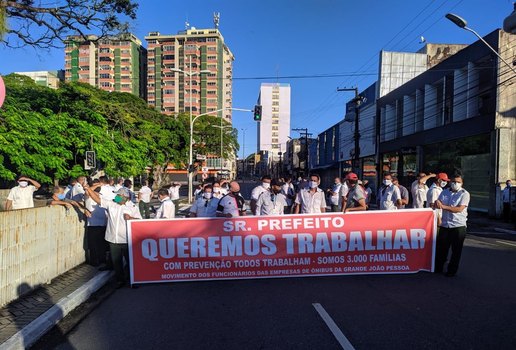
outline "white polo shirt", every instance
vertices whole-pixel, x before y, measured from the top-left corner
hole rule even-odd
[[[246,211],[245,201],[243,197],[239,194],[236,196],[230,195],[232,194],[227,194],[219,200],[217,208],[217,213],[230,214],[234,217],[240,216],[240,211]]]
[[[106,209],[108,214],[108,219],[105,237],[105,240],[112,243],[123,244],[127,244],[127,223],[124,218],[124,214],[127,214],[135,218],[142,219],[139,209],[129,200],[123,205],[118,204],[111,200],[106,200],[101,195],[101,207]]]
[[[424,206],[424,202],[426,201],[427,197],[428,187],[425,185],[421,185],[417,179],[412,183],[411,187],[411,191],[413,198],[413,208],[423,208]]]
[[[175,217],[175,205],[168,196],[161,203],[160,207],[157,209],[156,214],[156,219],[170,219]]]
[[[180,185],[176,186],[171,186],[169,189],[169,193],[171,201],[172,200],[179,200],[180,197],[179,194]]]
[[[326,203],[324,191],[319,188],[317,188],[316,192],[312,193],[309,189],[300,190],[298,194],[295,201],[296,204],[301,205],[300,212],[301,214],[310,213],[322,213],[321,208],[326,208],[327,204]]]
[[[145,203],[149,203],[151,199],[152,190],[147,186],[142,186],[140,190],[139,189],[140,199]]]
[[[17,186],[12,188],[9,193],[7,200],[12,200],[12,209],[19,209],[34,208],[33,193],[37,191],[36,187],[32,185],[29,185],[25,187]]]
[[[264,192],[268,191],[269,190],[265,188],[261,185],[257,186],[252,190],[251,196],[251,199],[257,201],[260,195]]]
[[[284,208],[287,204],[285,195],[281,193],[277,194],[274,194],[268,191],[262,193],[258,199],[257,204],[256,216],[265,215],[284,215]]]
[[[334,184],[332,188],[332,193],[336,193],[334,194],[332,194],[330,198],[331,202],[331,205],[340,205],[342,196],[341,196],[340,192],[342,185],[342,183],[336,183],[338,184]]]
[[[289,196],[287,195],[294,196],[295,193],[293,185],[288,183],[284,183],[281,188],[281,193],[286,196],[285,197],[287,205],[287,206],[291,206],[292,204],[292,199],[287,197]]]
[[[457,213],[453,213],[447,210],[442,209],[442,217],[441,226],[446,228],[450,228],[463,227],[467,226],[467,207],[469,204],[470,198],[470,194],[465,189],[461,188],[458,192],[454,192],[449,189],[443,190],[438,199],[445,205],[455,207],[464,205],[465,207],[462,212]]]
[[[392,184],[386,187],[383,187],[379,190],[378,195],[380,207],[380,210],[397,210],[396,201],[401,198],[401,194],[399,188]]]

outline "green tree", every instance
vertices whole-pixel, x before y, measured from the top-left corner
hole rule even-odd
[[[136,18],[137,3],[130,0],[67,0],[45,1],[23,0],[0,0],[0,42],[9,47],[31,46],[41,48],[46,48],[62,46],[67,35],[71,34],[81,36],[86,39],[89,33],[94,33],[100,38],[113,34],[115,35],[128,32],[129,26],[128,20],[132,20]]]

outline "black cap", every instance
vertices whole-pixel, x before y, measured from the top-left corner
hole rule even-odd
[[[271,182],[271,186],[281,186],[283,185],[283,181],[282,183],[279,179],[272,179]]]

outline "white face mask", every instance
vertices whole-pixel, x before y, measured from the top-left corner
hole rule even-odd
[[[210,199],[212,198],[212,194],[211,192],[207,192],[203,194],[203,197],[206,199]]]
[[[216,193],[220,193],[220,187],[213,187],[213,192]]]
[[[440,187],[444,188],[447,184],[447,182],[445,181],[440,181]]]
[[[308,184],[309,188],[313,189],[318,187],[318,183],[315,181],[309,181]]]
[[[392,180],[389,180],[385,179],[384,178],[383,183],[385,186],[390,186],[392,184]]]
[[[262,185],[265,189],[269,189],[270,187],[270,183],[263,182]]]
[[[462,187],[462,183],[460,183],[452,182],[450,186],[453,191],[459,191]]]
[[[28,186],[28,182],[26,181],[20,181],[19,184],[20,187],[26,187]]]

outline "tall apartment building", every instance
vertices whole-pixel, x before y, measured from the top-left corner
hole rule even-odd
[[[120,37],[108,37],[100,39],[92,34],[86,41],[83,37],[71,36],[67,38],[65,52],[65,80],[84,82],[107,91],[128,92],[146,99],[146,74],[147,52],[138,38],[131,33]]]
[[[175,35],[163,35],[158,32],[151,32],[145,38],[148,44],[148,66],[147,85],[148,91],[147,100],[149,105],[166,114],[188,113],[191,106],[192,115],[196,115],[223,110],[216,113],[231,123],[232,89],[232,68],[234,57],[224,41],[223,37],[218,29],[197,29],[192,27],[186,31],[182,31]],[[174,70],[181,70],[187,74],[181,73]],[[210,71],[210,73],[201,73],[201,71]],[[190,76],[192,83],[190,87]]]
[[[276,161],[280,158],[278,152],[286,152],[286,145],[290,131],[290,85],[282,83],[262,83],[260,89],[260,94],[258,100],[258,104],[262,106],[262,118],[257,127],[257,153],[265,151],[269,152],[269,159]]]

